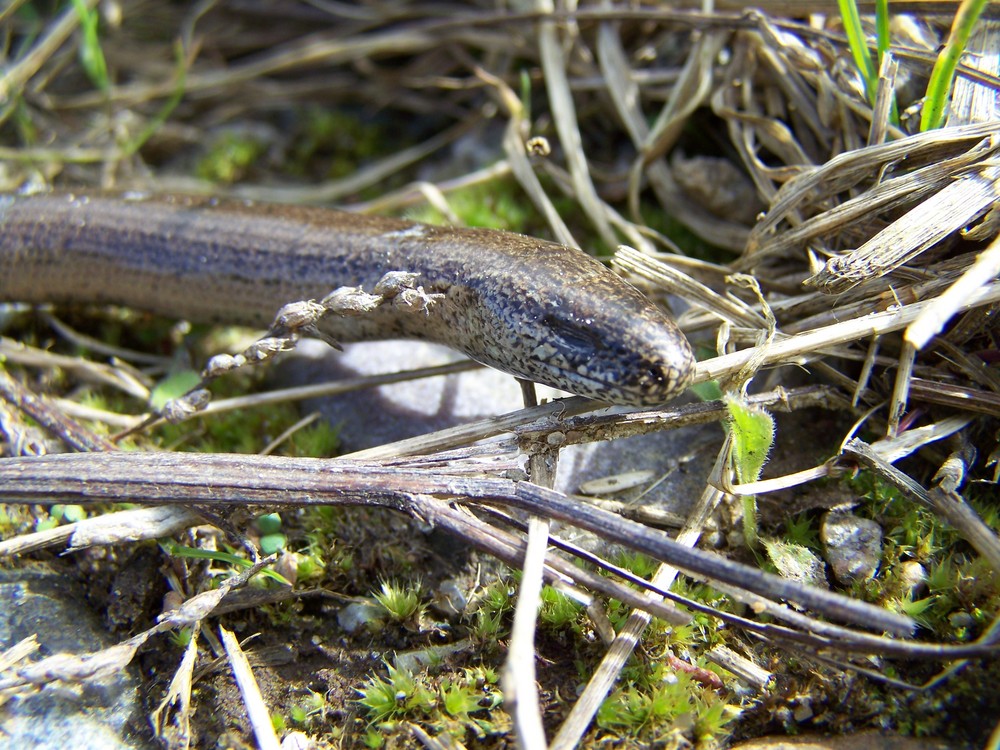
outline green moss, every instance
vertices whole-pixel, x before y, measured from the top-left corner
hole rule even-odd
[[[469,627],[470,636],[485,648],[495,649],[500,639],[508,633],[510,616],[514,607],[514,590],[510,582],[504,579],[498,579],[487,585],[476,599],[469,616],[471,620]]]
[[[270,716],[272,728],[279,734],[283,734],[287,728],[287,723],[283,715],[275,713]]]
[[[634,575],[648,580],[656,571],[660,565],[659,561],[647,555],[629,550],[620,550],[612,557],[612,563],[619,567],[626,569]]]
[[[0,504],[0,537],[6,539],[11,538],[25,532],[30,531],[35,522],[29,511],[31,506],[16,504]]]
[[[711,244],[694,233],[674,217],[663,210],[659,204],[647,204],[643,205],[641,210],[644,223],[650,228],[665,236],[670,240],[688,256],[713,263],[729,263],[732,259],[734,253],[719,248]]]
[[[381,722],[389,719],[412,718],[421,718],[434,708],[435,702],[434,695],[410,673],[387,664],[388,677],[372,675],[358,691],[360,697],[357,702],[363,707],[373,722]]]
[[[700,742],[717,741],[726,736],[726,726],[739,714],[738,709],[729,706],[710,691],[698,686],[687,673],[677,673],[660,668],[659,681],[649,687],[626,685],[618,689],[605,700],[598,711],[596,720],[599,727],[616,735],[619,739],[641,744],[674,742],[680,746],[685,739],[695,739]]]
[[[480,694],[476,687],[463,680],[443,680],[439,688],[439,697],[441,707],[450,717],[461,720],[468,720],[470,713],[478,711],[482,708],[479,704]]]
[[[373,597],[383,609],[390,620],[397,622],[405,622],[417,618],[424,608],[421,603],[419,583],[405,584],[389,580],[383,580],[380,584],[380,590],[373,593]]]
[[[229,132],[224,132],[211,143],[208,150],[201,158],[195,168],[195,174],[200,178],[216,184],[232,184],[242,179],[267,149],[267,143],[248,134]]]
[[[318,107],[308,107],[300,111],[296,121],[297,127],[291,150],[282,167],[287,174],[295,176],[312,175],[320,179],[335,179],[355,174],[363,162],[385,153],[388,136],[384,127],[372,118],[359,116],[357,112],[346,111],[339,109],[330,110]]]
[[[505,230],[525,233],[531,231],[533,220],[537,228],[537,214],[532,210],[530,202],[525,200],[523,193],[513,178],[504,178],[482,185],[455,191],[448,194],[448,205],[463,224],[470,226]],[[447,223],[447,217],[432,206],[426,204],[407,212],[409,219],[435,224]]]
[[[317,718],[321,717],[328,708],[327,701],[323,694],[310,690],[307,696],[303,701],[289,709],[289,718],[292,724],[302,727],[307,727],[313,724]]]
[[[582,604],[550,586],[544,586],[541,595],[542,605],[539,612],[539,622],[542,627],[558,632],[569,630],[578,633],[583,632],[579,620],[584,609]]]
[[[785,522],[785,541],[807,548],[817,553],[822,553],[822,546],[820,542],[818,525],[815,517],[810,512],[803,512],[787,518]]]
[[[388,664],[386,677],[376,674],[369,677],[358,691],[359,697],[357,701],[371,723],[369,730],[377,729],[382,736],[395,734],[409,722],[425,727],[432,735],[445,734],[463,743],[470,732],[480,740],[507,731],[510,723],[500,709],[501,697],[496,688],[497,676],[495,671],[482,668],[468,668],[449,674],[436,677],[426,673],[416,675]]]
[[[340,449],[340,426],[331,424],[322,419],[294,433],[291,438],[282,449],[283,455],[310,457],[328,457],[336,455]]]
[[[931,510],[902,495],[898,490],[880,481],[869,472],[862,472],[850,482],[851,487],[864,501],[857,513],[876,519],[884,530],[882,565],[876,578],[855,584],[851,593],[869,601],[877,602],[915,616],[920,625],[946,641],[973,639],[987,624],[982,612],[996,612],[1000,607],[1000,583],[987,562],[968,547],[957,531],[944,522]],[[926,569],[926,593],[916,596],[907,591],[902,578],[902,562],[917,561]],[[982,509],[987,520],[995,523],[995,503],[979,500],[973,505]]]
[[[245,408],[198,417],[178,424],[159,424],[154,430],[154,437],[159,446],[196,452],[209,452],[256,453],[297,421],[299,414],[295,403],[268,404],[267,408]],[[217,380],[211,386],[214,401],[233,396],[244,395],[259,388],[265,373],[238,371]],[[282,444],[276,453],[287,454],[288,447]]]

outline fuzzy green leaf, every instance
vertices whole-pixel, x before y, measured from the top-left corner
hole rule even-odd
[[[747,405],[731,396],[726,396],[725,401],[730,416],[729,427],[732,438],[732,459],[739,483],[743,484],[757,481],[773,444],[774,436],[774,421],[770,414],[761,409]]]

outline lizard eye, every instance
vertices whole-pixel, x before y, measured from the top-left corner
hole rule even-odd
[[[590,330],[584,327],[568,323],[563,320],[547,315],[543,322],[549,328],[564,347],[574,350],[580,355],[586,357],[591,356],[603,347],[601,339]]]

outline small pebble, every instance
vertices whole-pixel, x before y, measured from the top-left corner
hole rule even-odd
[[[721,531],[715,530],[703,535],[701,547],[720,549],[726,544],[726,537]]]
[[[461,585],[455,579],[447,579],[438,586],[432,601],[432,605],[435,610],[446,616],[453,616],[463,613],[468,605],[468,600]]]
[[[876,522],[847,513],[832,512],[825,515],[820,531],[820,538],[824,545],[826,559],[832,569],[837,580],[845,584],[860,580],[867,580],[874,576],[879,566],[882,550],[882,530]]]
[[[803,702],[795,707],[793,710],[793,716],[796,722],[802,723],[810,719],[814,716],[814,712],[808,702]]]
[[[908,594],[913,598],[917,598],[926,590],[927,572],[923,565],[916,561],[912,560],[900,564],[899,580],[904,594]]]
[[[296,731],[288,734],[281,740],[281,750],[314,750],[318,745],[303,732]]]
[[[371,623],[377,622],[385,611],[374,602],[366,601],[358,601],[345,606],[338,611],[337,618],[339,624],[348,634],[353,634],[363,627]]]
[[[950,615],[948,619],[951,626],[956,629],[966,628],[972,626],[975,622],[974,618],[967,612],[959,611]]]

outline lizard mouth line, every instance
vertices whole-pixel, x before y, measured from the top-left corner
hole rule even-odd
[[[552,383],[559,383],[553,387],[600,401],[617,405],[636,406],[651,406],[658,402],[649,401],[649,394],[639,387],[629,387],[613,380],[605,380],[581,374],[574,370],[570,370],[543,363],[543,371],[550,376]]]

